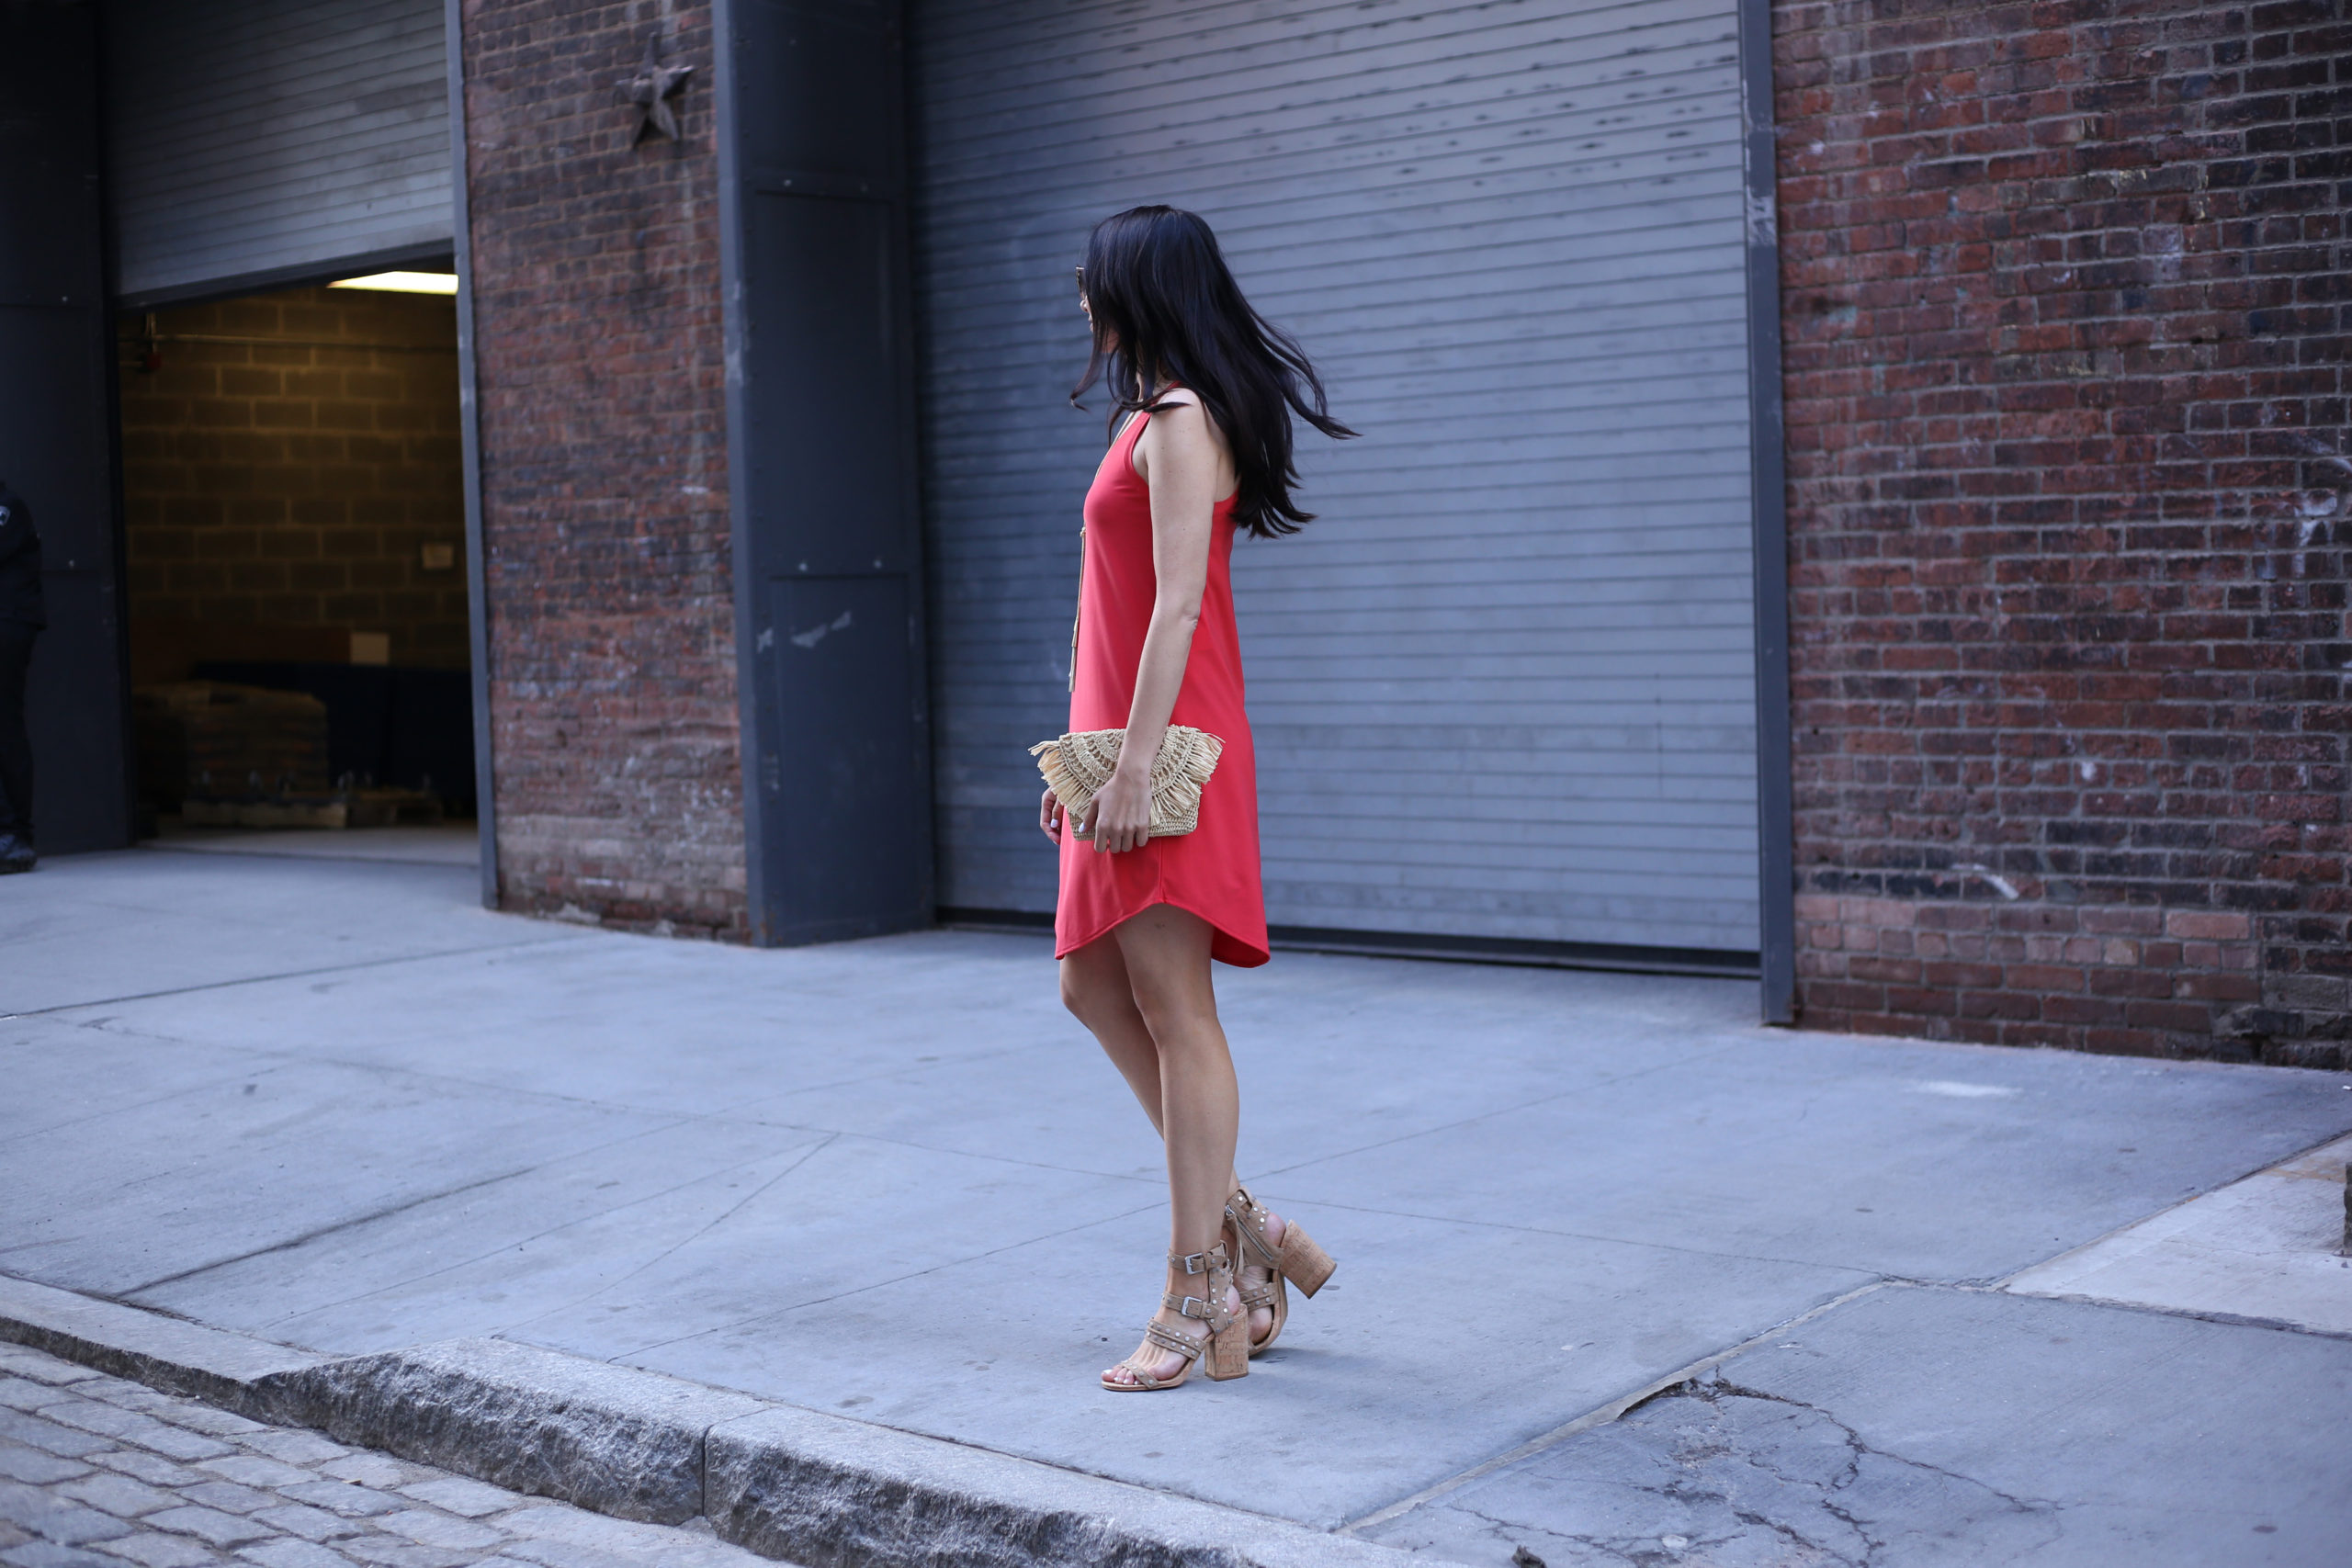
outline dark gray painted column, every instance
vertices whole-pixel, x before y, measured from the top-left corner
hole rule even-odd
[[[933,885],[909,276],[901,9],[894,0],[718,0],[718,93],[736,613],[752,940],[768,945],[866,936],[930,923]]]
[[[121,847],[130,842],[132,789],[125,674],[127,664],[112,411],[112,337],[104,288],[96,21],[93,6],[49,0],[0,0],[0,473],[29,505],[42,538],[48,629],[35,644],[28,704],[37,772],[35,834],[45,853]]]
[[[471,288],[462,17],[462,0],[445,0],[452,180],[454,265],[459,282],[457,301],[463,498],[469,615],[469,648],[481,896],[484,908],[499,908],[491,702],[491,654],[487,623],[486,561],[482,526],[477,384]]]
[[[1785,502],[1785,435],[1781,376],[1770,0],[1739,1],[1753,526],[1759,837],[1759,935],[1762,1017],[1770,1024],[1794,1021],[1794,896],[1788,547]]]

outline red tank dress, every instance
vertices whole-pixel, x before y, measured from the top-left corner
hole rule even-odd
[[[1235,525],[1232,498],[1216,504],[1201,614],[1170,722],[1204,729],[1224,742],[1219,762],[1204,789],[1197,829],[1189,835],[1150,840],[1139,849],[1114,854],[1099,852],[1066,829],[1061,842],[1056,931],[1057,958],[1086,945],[1152,905],[1165,903],[1194,914],[1213,926],[1212,957],[1240,967],[1263,964],[1269,957],[1259,852],[1254,761],[1229,577]],[[1150,415],[1136,414],[1106,452],[1084,502],[1085,545],[1069,730],[1125,728],[1156,593],[1149,493],[1132,464],[1135,445]]]

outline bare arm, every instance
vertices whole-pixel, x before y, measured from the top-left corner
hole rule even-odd
[[[1149,486],[1156,592],[1117,771],[1090,807],[1095,849],[1114,853],[1147,842],[1150,808],[1149,769],[1181,690],[1204,592],[1216,503],[1235,486],[1234,469],[1223,440],[1191,391],[1171,392],[1165,411],[1153,415],[1136,446],[1136,466]]]

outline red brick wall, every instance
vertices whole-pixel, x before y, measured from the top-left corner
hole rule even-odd
[[[505,907],[641,929],[740,936],[745,907],[729,534],[711,34],[706,4],[582,4],[578,0],[466,0],[463,23],[499,863]],[[634,119],[615,96],[658,30],[665,61],[695,68],[676,105],[684,139],[632,143]]]
[[[2340,0],[2245,6],[2156,0],[2005,4],[1844,0],[1777,6],[1775,48],[1791,509],[1801,1009],[1809,1025],[2147,1055],[2348,1066],[2346,833],[2347,634],[2346,273],[2342,183],[2351,172],[2352,30]]]

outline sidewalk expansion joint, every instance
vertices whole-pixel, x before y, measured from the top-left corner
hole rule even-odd
[[[0,1338],[266,1422],[320,1429],[336,1439],[621,1517],[675,1526],[702,1517],[721,1540],[809,1568],[906,1568],[948,1562],[982,1568],[1438,1568],[1453,1566],[1345,1534],[988,1450],[504,1339],[464,1339],[360,1356],[330,1357],[0,1274]]]
[[[37,1018],[95,1008],[165,998],[245,986],[348,973],[454,957],[516,952],[581,941],[581,936],[569,934],[504,942],[391,955],[286,972],[236,977],[115,997],[93,998],[0,1014],[0,1021]]]
[[[293,1251],[325,1237],[356,1229],[427,1205],[530,1174],[534,1168],[523,1167],[436,1190],[296,1235],[290,1237],[229,1257],[216,1258],[134,1286],[121,1293],[126,1299],[254,1259]]]
[[[2340,1341],[2352,1341],[2352,1332],[2272,1317],[2237,1314],[2224,1310],[2176,1306],[2071,1292],[1996,1292],[2019,1300],[2056,1301],[2149,1316],[2201,1322]]]
[[[2292,1164],[2346,1137],[2347,1131],[2336,1131],[2285,1156],[2267,1158],[2261,1164],[2178,1197],[2151,1212],[2120,1223],[2099,1235],[2020,1267],[1991,1281],[1994,1288],[2007,1292],[2025,1274],[2097,1249],[2116,1239],[2245,1181]],[[2352,1214],[2352,1198],[2347,1198],[2347,1214]],[[2347,1170],[2347,1183],[2352,1183],[2352,1170]],[[2177,1315],[2199,1315],[2189,1312]],[[2352,1083],[2344,1087],[2352,1091]]]

